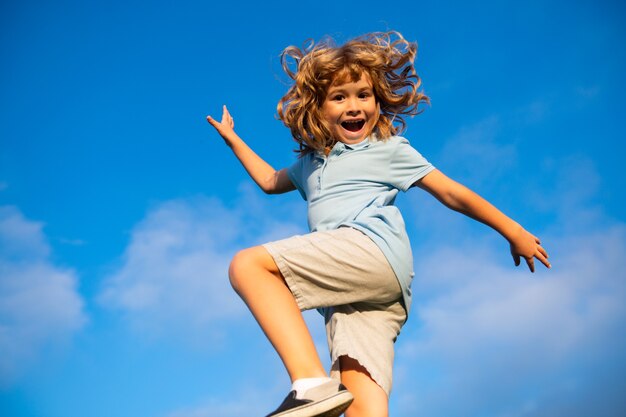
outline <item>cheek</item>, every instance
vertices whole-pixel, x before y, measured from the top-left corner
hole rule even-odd
[[[329,123],[332,123],[336,121],[337,117],[337,112],[335,108],[334,109],[332,105],[325,105],[322,109],[322,118]]]
[[[380,106],[378,101],[374,101],[372,104],[373,109],[371,110],[377,114],[380,114]]]
[[[323,119],[328,119],[329,109],[329,104],[326,102],[324,102],[320,109],[320,114]]]
[[[374,125],[377,122],[380,116],[380,109],[378,103],[373,103],[369,110],[369,113],[370,119],[374,121]]]
[[[326,107],[327,106],[323,106],[319,114],[320,116],[320,120],[319,120],[326,130],[327,129],[328,131],[332,131],[334,123],[330,113]]]

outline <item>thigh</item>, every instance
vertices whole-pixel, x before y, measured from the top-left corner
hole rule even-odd
[[[301,309],[321,308],[364,301],[371,302],[388,302],[398,299],[401,295],[400,286],[393,270],[382,252],[370,238],[361,232],[351,228],[341,228],[336,230],[312,233],[265,244],[264,246],[272,256]]]

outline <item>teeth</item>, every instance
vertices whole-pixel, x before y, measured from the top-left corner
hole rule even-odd
[[[344,129],[349,130],[347,131],[356,132],[361,130],[365,123],[365,122],[362,118],[358,120],[347,120],[341,123]]]
[[[366,122],[362,119],[359,119],[355,120],[346,120],[342,122],[341,123],[344,129],[345,129],[352,132],[356,132],[361,130],[365,123]]]

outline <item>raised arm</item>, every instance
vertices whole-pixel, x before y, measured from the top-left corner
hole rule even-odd
[[[207,120],[217,131],[234,153],[250,176],[263,191],[269,194],[279,194],[294,190],[296,189],[288,177],[286,169],[276,170],[255,153],[234,131],[234,120],[224,105],[221,123],[217,121],[210,116],[207,116]]]
[[[524,258],[531,272],[535,271],[534,262],[535,257],[550,269],[547,252],[540,244],[540,240],[530,233],[483,198],[468,188],[444,175],[441,171],[435,170],[428,174],[415,184],[428,192],[449,208],[464,214],[491,227],[508,240],[513,258],[517,267],[520,263],[520,257]]]

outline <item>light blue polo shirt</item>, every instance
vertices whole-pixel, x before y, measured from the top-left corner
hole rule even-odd
[[[333,230],[343,226],[353,227],[367,234],[380,248],[388,260],[400,283],[407,312],[411,303],[411,282],[414,275],[412,253],[403,218],[399,210],[394,204],[398,192],[407,190],[416,182],[435,168],[402,137],[394,136],[384,141],[368,138],[358,144],[350,145],[337,142],[327,157],[322,152],[312,152],[305,155],[288,168],[289,178],[308,204],[308,224],[311,232]]]

